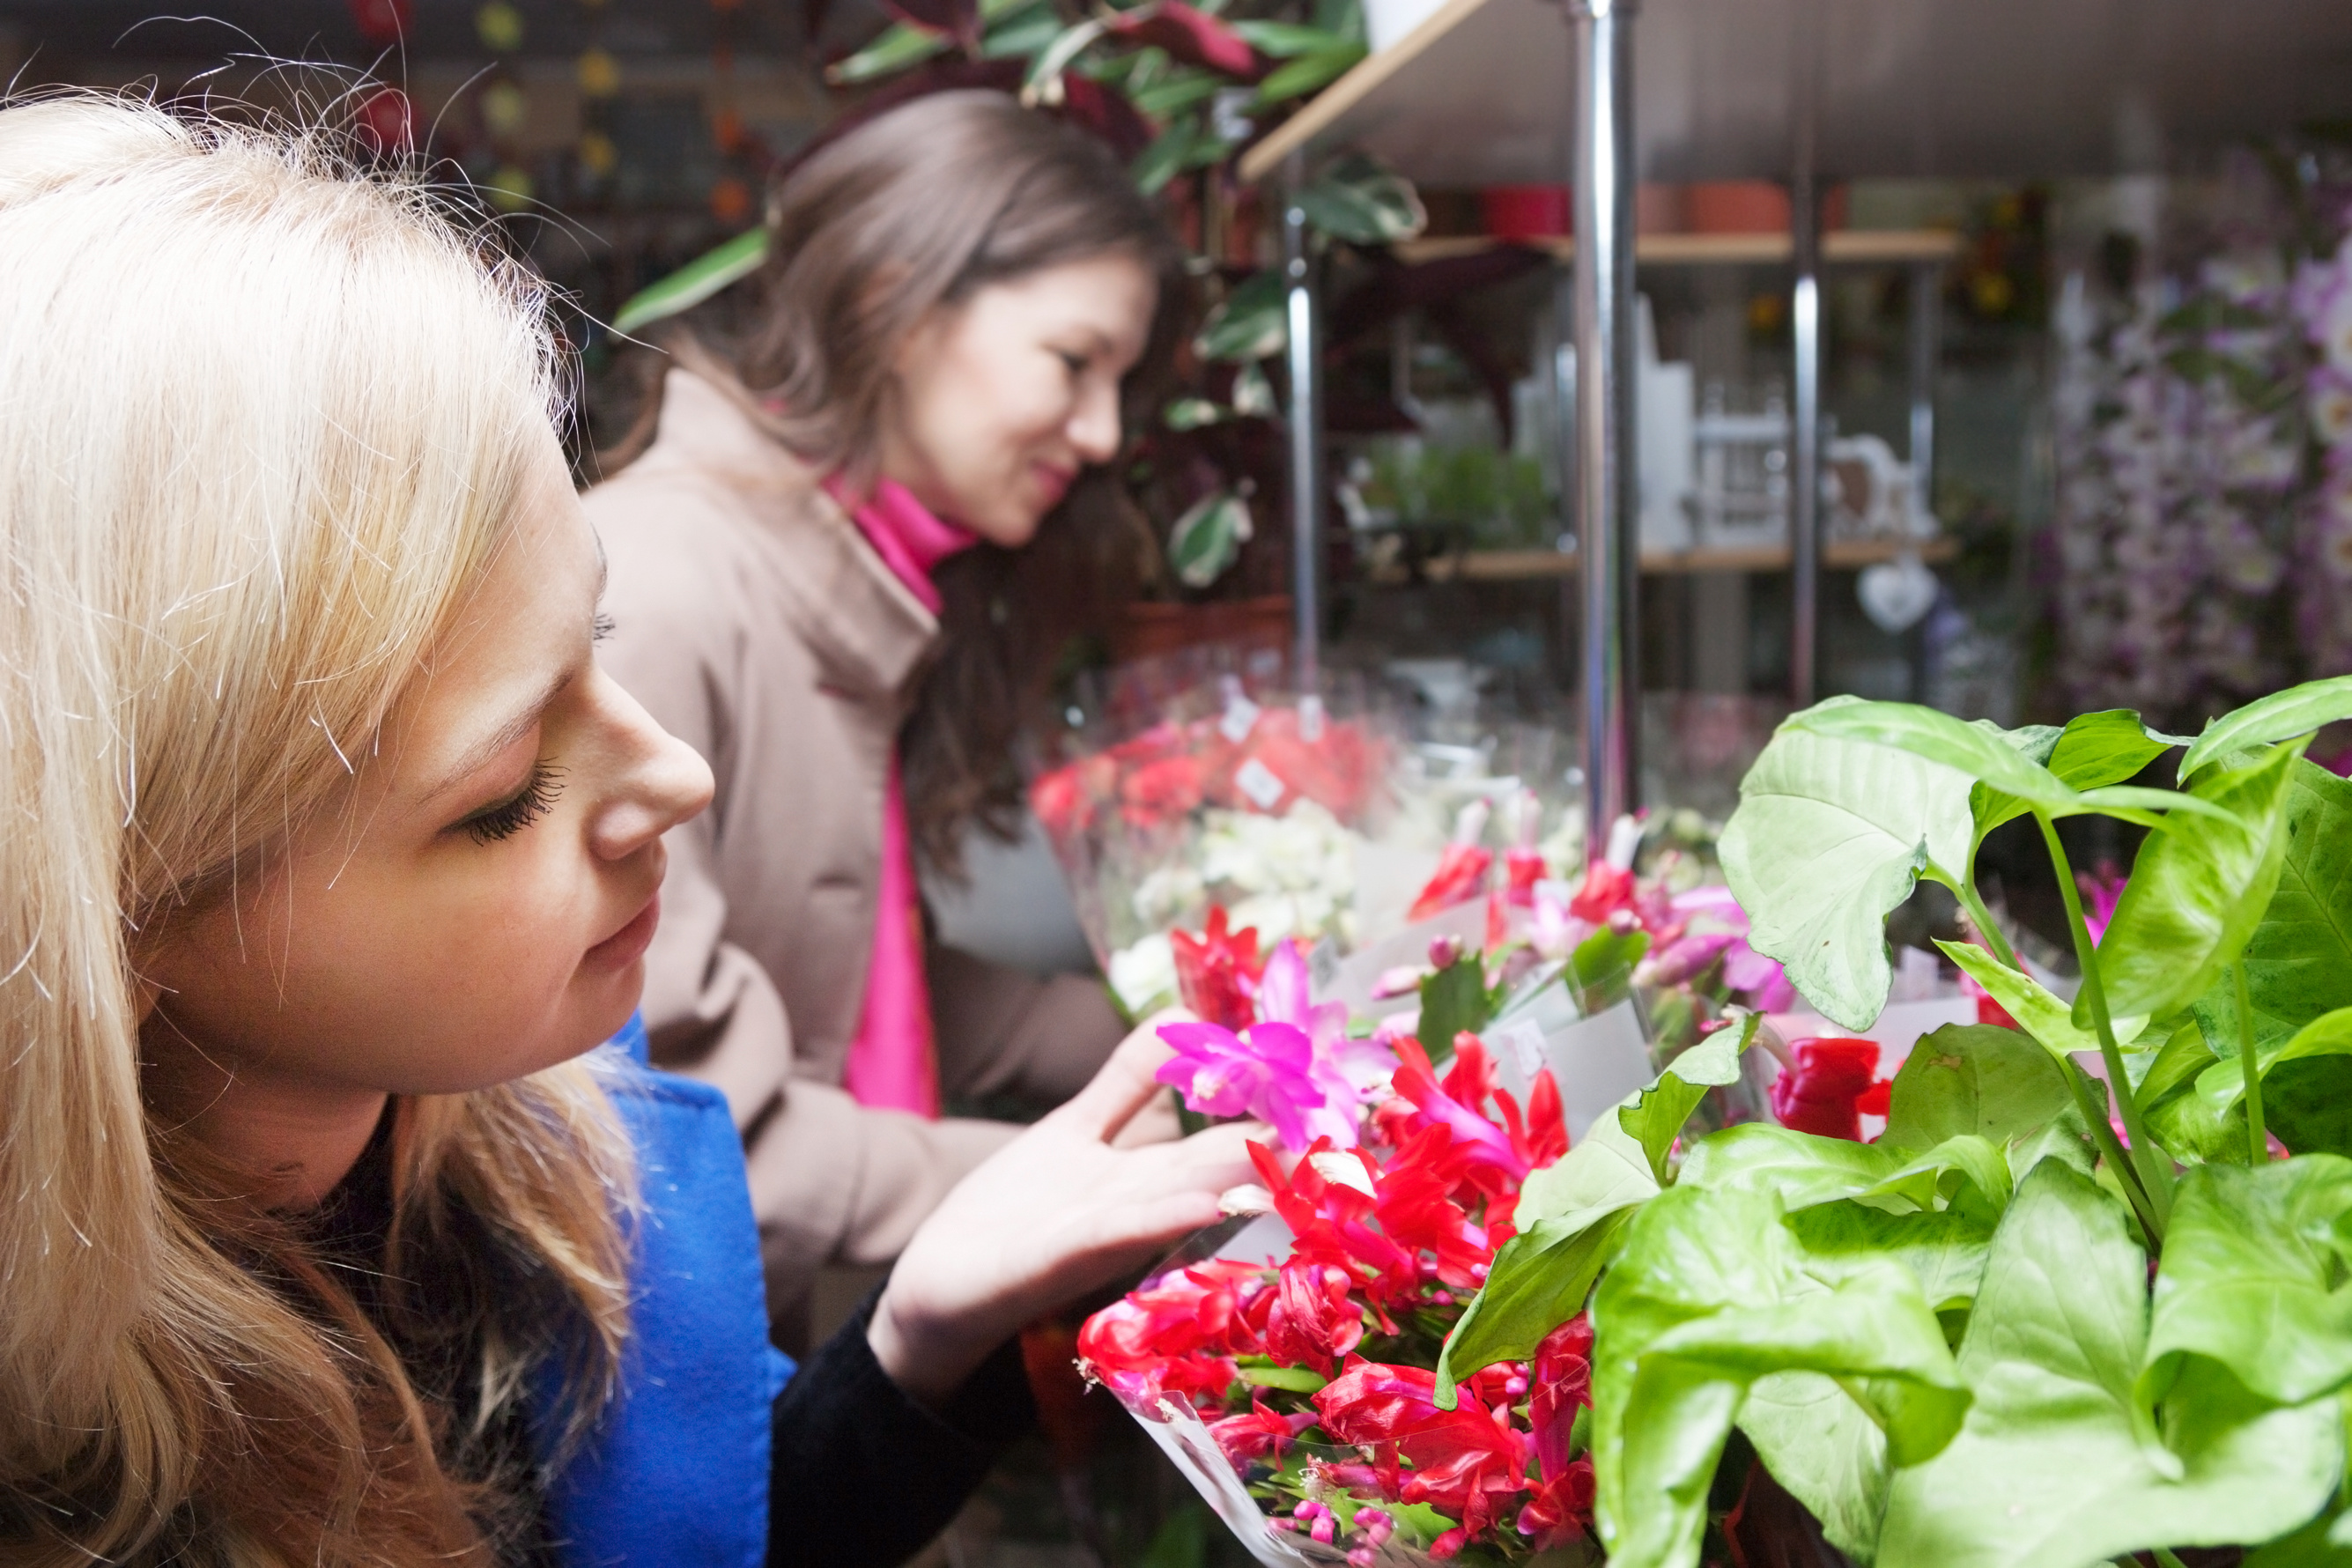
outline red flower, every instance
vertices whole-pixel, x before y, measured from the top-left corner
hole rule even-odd
[[[1418,921],[1473,899],[1483,890],[1494,860],[1492,851],[1475,845],[1449,844],[1444,850],[1439,866],[1420,892],[1408,912],[1408,921]]]
[[[1534,1549],[1540,1552],[1573,1543],[1588,1531],[1597,1492],[1593,1463],[1590,1458],[1580,1458],[1564,1467],[1559,1474],[1539,1479],[1532,1489],[1532,1495],[1518,1515],[1515,1525],[1520,1534],[1531,1537]]]
[[[1466,1397],[1454,1412],[1438,1409],[1433,1401],[1433,1374],[1426,1370],[1354,1361],[1341,1376],[1313,1395],[1324,1428],[1340,1442],[1379,1448],[1392,1444],[1414,1468],[1402,1475],[1398,1499],[1408,1503],[1426,1502],[1460,1520],[1465,1540],[1478,1536],[1498,1518],[1508,1500],[1526,1489],[1527,1438],[1508,1423],[1507,1409],[1489,1409]]]
[[[1375,1305],[1416,1298],[1423,1279],[1416,1256],[1367,1223],[1374,1209],[1374,1165],[1360,1150],[1338,1152],[1328,1138],[1318,1138],[1286,1177],[1269,1152],[1255,1142],[1247,1148],[1279,1215],[1294,1232],[1293,1261],[1338,1268],[1362,1288]],[[1326,1161],[1354,1161],[1365,1173],[1361,1185],[1328,1179],[1317,1166]],[[1393,1331],[1393,1325],[1382,1321],[1384,1331]]]
[[[1514,1187],[1528,1173],[1529,1162],[1501,1128],[1439,1086],[1427,1056],[1417,1040],[1402,1036],[1397,1043],[1402,1064],[1391,1079],[1398,1095],[1412,1103],[1425,1120],[1446,1126],[1458,1144],[1465,1145],[1470,1164],[1488,1166],[1504,1174]],[[1477,1103],[1483,1103],[1492,1084],[1491,1065],[1475,1036],[1465,1033],[1455,1038],[1456,1064],[1446,1083],[1475,1094]]]
[[[1858,1100],[1872,1088],[1881,1049],[1875,1041],[1849,1038],[1805,1038],[1791,1045],[1792,1064],[1773,1083],[1769,1097],[1774,1116],[1787,1128],[1814,1135],[1860,1141]]]
[[[1229,931],[1227,912],[1221,907],[1212,907],[1200,937],[1174,930],[1170,936],[1182,1003],[1202,1020],[1235,1031],[1255,1022],[1255,994],[1265,962],[1259,952],[1258,932],[1253,926]]]
[[[1520,908],[1532,908],[1535,884],[1547,877],[1549,868],[1543,856],[1538,851],[1523,848],[1508,851],[1506,858],[1507,900],[1511,905]]]
[[[1270,1457],[1278,1462],[1285,1447],[1315,1420],[1307,1412],[1286,1416],[1266,1407],[1261,1396],[1253,1391],[1251,1409],[1245,1414],[1209,1423],[1208,1429],[1238,1471],[1249,1461]]]
[[[1163,1393],[1181,1393],[1200,1405],[1221,1399],[1238,1375],[1232,1356],[1256,1352],[1257,1344],[1245,1319],[1244,1304],[1261,1287],[1261,1268],[1230,1260],[1214,1260],[1163,1275],[1090,1317],[1080,1330],[1076,1350],[1088,1373],[1128,1395],[1150,1399]]]
[[[1540,1342],[1530,1363],[1529,1418],[1538,1479],[1529,1501],[1520,1511],[1516,1527],[1540,1551],[1574,1542],[1588,1529],[1595,1493],[1591,1458],[1570,1458],[1570,1440],[1578,1410],[1591,1404],[1591,1352],[1594,1338],[1588,1320],[1580,1315],[1556,1329]]]
[[[1121,813],[1129,824],[1139,827],[1157,826],[1184,816],[1199,807],[1202,801],[1202,778],[1199,763],[1191,756],[1178,755],[1150,762],[1129,773],[1120,784]]]
[[[1261,1292],[1253,1302],[1249,1321],[1268,1355],[1284,1365],[1305,1366],[1328,1376],[1338,1359],[1354,1349],[1363,1337],[1363,1309],[1350,1295],[1351,1276],[1345,1268],[1324,1264],[1292,1262],[1280,1268],[1275,1289]]]
[[[1635,880],[1632,871],[1613,867],[1601,859],[1590,863],[1583,884],[1568,905],[1572,916],[1599,925],[1619,910],[1633,908],[1635,900]]]
[[[1455,1290],[1475,1291],[1483,1283],[1496,1249],[1486,1229],[1473,1223],[1450,1196],[1463,1182],[1464,1167],[1452,1157],[1458,1147],[1445,1127],[1432,1125],[1422,1127],[1391,1161],[1376,1184],[1376,1211],[1384,1234],[1418,1252],[1433,1253],[1435,1277]]]

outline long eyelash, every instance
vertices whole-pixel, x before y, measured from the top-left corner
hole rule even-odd
[[[592,643],[601,644],[612,636],[616,626],[614,617],[607,614],[597,613],[592,621]]]
[[[507,838],[530,826],[551,807],[562,792],[562,770],[544,763],[536,765],[529,780],[517,795],[465,820],[461,825],[478,843],[487,844]]]

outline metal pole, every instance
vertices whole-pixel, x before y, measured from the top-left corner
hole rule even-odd
[[[1792,574],[1792,621],[1790,673],[1791,704],[1801,709],[1814,701],[1819,607],[1822,331],[1820,289],[1820,230],[1815,165],[1815,32],[1810,24],[1810,5],[1800,5],[1797,31],[1798,82],[1791,194],[1793,381],[1790,521]]]
[[[1915,518],[1922,521],[1932,515],[1932,473],[1935,451],[1935,386],[1939,353],[1939,263],[1919,263],[1912,268],[1908,321],[1910,399],[1908,458],[1912,471]]]
[[[1578,79],[1573,171],[1575,247],[1572,322],[1577,390],[1575,415],[1575,510],[1582,592],[1583,772],[1585,776],[1588,860],[1601,856],[1616,818],[1637,808],[1638,644],[1638,499],[1633,269],[1635,161],[1632,97],[1633,0],[1571,0]]]
[[[1318,689],[1321,603],[1322,539],[1325,502],[1318,328],[1313,265],[1306,213],[1298,199],[1306,182],[1304,153],[1293,153],[1285,163],[1283,230],[1287,313],[1287,348],[1290,395],[1288,425],[1293,542],[1293,589],[1296,637],[1295,677],[1298,691],[1310,696]]]

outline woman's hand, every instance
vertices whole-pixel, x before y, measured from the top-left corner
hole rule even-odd
[[[1119,1149],[1111,1142],[1161,1089],[1151,1075],[1170,1053],[1148,1024],[1129,1036],[1086,1088],[971,1173],[924,1223],[902,1253],[867,1330],[878,1364],[908,1394],[929,1404],[945,1399],[1002,1342],[1045,1310],[1143,1264],[1171,1240],[1219,1219],[1218,1194],[1255,1177],[1244,1145],[1256,1127],[1224,1125],[1177,1142]]]

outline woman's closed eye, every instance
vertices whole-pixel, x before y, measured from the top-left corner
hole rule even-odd
[[[562,792],[562,770],[547,761],[535,763],[530,776],[520,792],[470,815],[454,826],[484,845],[508,838],[531,825],[550,810]]]

